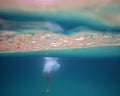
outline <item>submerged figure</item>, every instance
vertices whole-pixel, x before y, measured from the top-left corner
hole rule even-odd
[[[47,93],[49,93],[50,90],[51,78],[52,71],[56,71],[60,66],[60,65],[57,60],[59,59],[52,57],[46,57],[44,58],[45,60],[45,64],[44,65],[43,72],[47,79],[47,87],[45,91]]]

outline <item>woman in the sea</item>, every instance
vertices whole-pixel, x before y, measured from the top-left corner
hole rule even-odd
[[[44,76],[47,78],[47,86],[45,92],[48,94],[50,92],[51,78],[52,72],[57,70],[60,66],[60,65],[57,60],[57,58],[51,57],[45,57],[44,59],[45,61],[43,71]]]

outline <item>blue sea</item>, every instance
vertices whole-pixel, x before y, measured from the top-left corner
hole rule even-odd
[[[5,53],[7,52],[0,53],[0,90],[1,88],[0,96],[120,96],[120,46],[114,46],[112,47],[105,47],[85,48],[77,49],[63,50],[43,51],[29,52]],[[57,14],[53,13],[50,15],[35,15],[35,16],[28,14],[29,15],[24,15],[17,12],[13,13],[8,13],[0,12],[0,18],[7,21],[0,23],[0,31],[11,31],[20,32],[24,30],[48,30],[52,32],[61,33],[65,35],[71,34],[77,32],[81,32],[85,30],[90,31],[102,32],[106,33],[108,30],[113,33],[120,32],[120,26],[112,26],[114,25],[94,17],[90,18],[87,14],[80,17],[74,13],[74,16],[70,14],[67,15],[63,14]],[[50,91],[47,94],[45,91],[48,83],[47,78],[43,75],[44,57],[59,58],[58,62],[60,65],[59,69],[51,73]],[[42,26],[41,21],[48,21],[51,27]],[[5,30],[3,25],[9,25]],[[31,24],[29,27],[25,25],[30,23]],[[41,26],[38,25],[41,24]],[[36,23],[33,22],[38,22]]]
[[[118,48],[117,52],[114,51],[115,47],[108,47],[108,49],[104,49],[107,47],[102,47],[104,48],[95,48],[99,51],[95,51],[96,53],[92,52],[87,55],[82,55],[83,53],[85,54],[86,53],[84,49],[82,51],[84,53],[78,52],[82,54],[77,55],[73,54],[72,53],[67,55],[63,54],[56,54],[56,56],[54,52],[50,53],[48,52],[47,51],[48,55],[42,54],[38,54],[36,55],[32,53],[20,53],[16,54],[2,55],[1,53],[0,60],[0,75],[1,79],[0,82],[2,93],[1,91],[0,96],[120,96],[120,57],[118,53],[119,47]],[[59,58],[58,63],[60,64],[60,68],[57,70],[51,73],[50,91],[47,94],[45,91],[48,83],[47,79],[43,74],[43,68],[45,61],[44,62],[44,57],[50,57],[51,55],[51,58]],[[106,55],[103,50],[112,50],[110,51],[106,51]],[[104,53],[103,55],[102,56],[101,52]],[[92,50],[96,50],[95,49],[90,49]]]

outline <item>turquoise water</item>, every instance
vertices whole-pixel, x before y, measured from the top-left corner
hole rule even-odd
[[[103,47],[87,48],[64,50],[50,50],[46,51],[26,52],[6,52],[4,51],[0,53],[0,88],[2,92],[0,92],[0,96],[120,96],[120,91],[119,93],[120,85],[120,50],[120,46],[114,46],[110,47]],[[79,15],[75,13],[74,15],[70,14],[59,13],[43,14],[37,14],[33,15],[29,14],[23,12],[24,14],[16,12],[11,13],[7,13],[0,11],[0,19],[6,21],[0,23],[0,32],[5,31],[12,31],[24,33],[27,31],[29,33],[30,30],[46,30],[51,32],[62,33],[66,35],[77,32],[87,31],[105,33],[109,31],[113,33],[118,32],[119,34],[120,30],[119,24],[116,26],[113,24],[104,20],[88,14],[90,13],[79,14]],[[59,59],[58,63],[62,66],[58,70],[52,73],[50,91],[47,95],[45,92],[47,84],[47,78],[42,73],[44,62],[44,57],[56,57]],[[45,21],[49,23],[51,27],[46,26],[44,25]],[[105,13],[109,11],[108,9],[104,10]],[[3,27],[3,25],[10,25],[7,27]],[[30,26],[25,26],[28,24]],[[7,37],[10,38],[12,37]]]
[[[120,81],[120,56],[117,54],[113,54],[117,52],[111,49],[110,53],[106,51],[106,56],[103,50],[105,48],[102,48],[100,53],[97,50],[94,55],[76,55],[76,56],[71,53],[71,54],[72,55],[68,54],[70,56],[64,55],[56,54],[56,56],[51,53],[47,56],[51,56],[56,57],[59,59],[58,63],[62,66],[58,70],[52,73],[50,91],[50,93],[46,94],[45,92],[47,84],[47,80],[45,76],[43,76],[42,69],[43,71],[44,59],[45,55],[41,54],[36,55],[32,53],[28,55],[24,54],[14,55],[11,54],[7,55],[0,55],[0,66],[1,86],[2,84],[1,89],[3,90],[0,94],[2,96],[118,96],[120,95],[119,91]],[[100,50],[101,49],[97,48],[95,49],[100,51]],[[103,55],[100,54],[101,52],[104,53]]]
[[[15,57],[20,56],[20,57],[25,56],[37,56],[48,57],[52,57],[50,56],[55,57],[59,56],[62,57],[60,56],[65,57],[80,57],[78,56],[83,57],[98,57],[96,58],[103,57],[101,58],[108,57],[120,57],[120,52],[119,54],[120,48],[120,46],[106,46],[104,47],[100,47],[84,48],[77,48],[73,49],[57,50],[53,50],[41,51],[25,52],[7,52],[3,51],[3,53],[1,50],[0,56],[2,57],[6,57],[17,56]]]
[[[63,96],[67,95],[72,96],[119,96],[119,79],[120,81],[119,75],[119,71],[120,65],[117,63],[120,63],[119,58],[93,58],[64,58],[60,57],[58,58],[62,61],[61,64],[61,69],[52,76],[52,81],[50,93],[51,94],[47,96]],[[48,95],[44,93],[46,85],[46,81],[41,72],[41,67],[43,63],[42,64],[41,58],[36,58],[28,57],[18,58],[15,57],[7,59],[9,62],[3,60],[4,73],[2,78],[3,80],[2,84],[5,92],[5,96],[31,96],[46,96]],[[14,61],[12,60],[15,59]],[[25,62],[20,62],[23,61]]]
[[[91,12],[83,10],[78,11],[80,12],[59,12],[43,13],[42,12],[38,14],[39,13],[31,14],[27,13],[23,13],[19,12],[20,13],[12,12],[6,12],[0,11],[0,18],[7,21],[0,23],[1,26],[0,27],[1,30],[10,30],[20,32],[20,30],[31,30],[29,29],[36,30],[41,30],[53,32],[66,34],[70,34],[78,32],[89,31],[103,32],[104,33],[109,31],[110,32],[120,32],[120,25],[119,23],[116,25],[108,20],[99,16],[98,16]],[[51,27],[49,27],[44,24],[46,22],[48,22],[50,26]],[[10,27],[5,28],[4,29],[3,25],[7,25]],[[116,15],[119,14],[119,11],[118,11]],[[112,12],[111,15],[113,15]],[[100,14],[102,14],[101,12]],[[104,14],[104,11],[103,12]],[[28,25],[30,26],[27,26]]]

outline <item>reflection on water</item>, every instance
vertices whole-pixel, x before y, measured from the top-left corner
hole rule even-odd
[[[96,47],[105,46],[120,46],[120,34],[118,33],[113,33],[107,32],[109,33],[90,32],[80,32],[75,34],[69,35],[64,35],[53,33],[35,32],[35,30],[33,34],[29,33],[15,35],[18,33],[12,31],[8,32],[9,31],[5,31],[0,34],[0,50],[3,51],[15,51],[19,52],[26,51],[34,51],[51,50],[57,50],[65,49],[82,48]]]
[[[116,8],[111,2],[113,1],[109,1],[110,4],[101,7],[97,9],[97,11],[92,8],[87,8],[89,7],[74,9],[74,8],[70,11],[61,9],[61,6],[59,11],[57,8],[56,11],[46,11],[41,9],[39,13],[34,12],[34,15],[31,11],[29,14],[23,12],[19,12],[17,15],[15,9],[14,11],[6,12],[0,11],[0,50],[2,53],[7,52],[28,52],[35,51],[54,50],[75,49],[106,46],[120,46],[120,27],[119,16],[120,12],[118,10],[120,9],[118,5],[116,3]],[[100,3],[104,5],[104,1],[101,1]],[[79,1],[86,4],[86,2]],[[97,0],[95,4],[98,4]],[[60,1],[63,2],[68,2],[66,1]],[[73,3],[71,1],[69,4]]]

